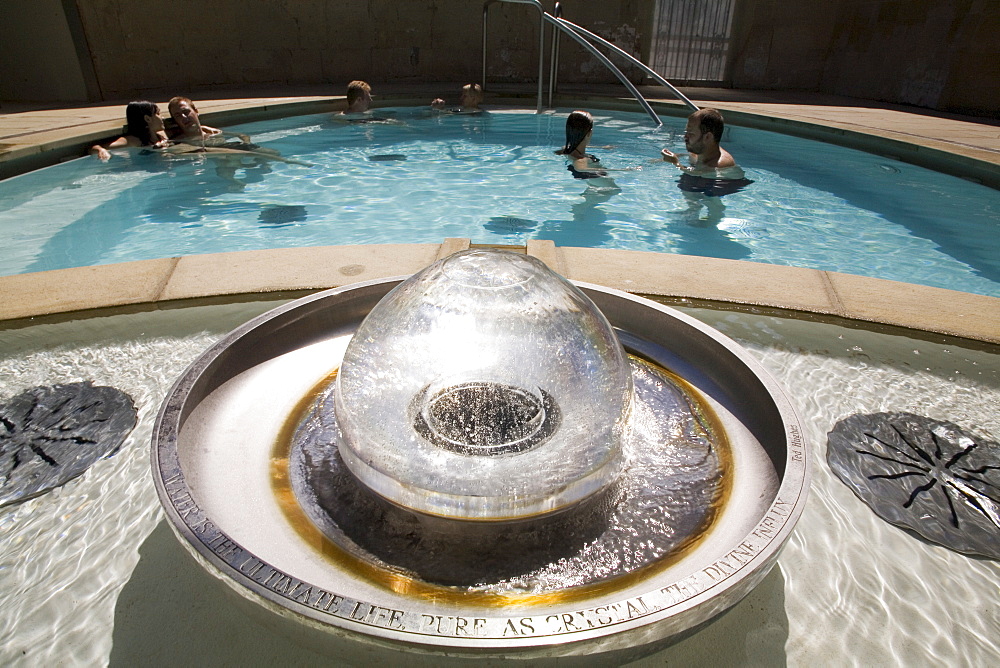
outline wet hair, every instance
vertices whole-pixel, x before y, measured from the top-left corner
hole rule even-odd
[[[348,106],[352,105],[357,100],[365,93],[371,94],[371,88],[369,84],[360,80],[350,81],[348,85],[346,98]]]
[[[570,154],[577,148],[587,135],[593,128],[593,118],[589,112],[581,110],[577,110],[570,113],[566,122],[566,142],[564,148],[557,152],[560,154]]]
[[[143,146],[153,144],[150,141],[150,130],[148,124],[145,119],[146,116],[151,116],[158,115],[159,111],[157,105],[152,102],[143,100],[129,102],[126,108],[126,125],[125,134],[136,137]]]
[[[181,104],[186,102],[197,114],[198,112],[197,108],[192,100],[186,97],[179,96],[175,96],[169,100],[168,105],[168,110],[173,117],[173,109]]]
[[[483,93],[482,86],[477,83],[470,83],[463,86],[462,91],[463,95],[468,94],[476,98],[477,104],[483,100]]]
[[[697,119],[701,133],[710,133],[714,136],[716,143],[721,142],[725,126],[723,116],[718,110],[710,108],[702,108],[689,116],[688,119]]]

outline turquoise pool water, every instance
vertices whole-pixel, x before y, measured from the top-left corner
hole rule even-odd
[[[1000,191],[868,153],[746,128],[728,127],[724,143],[754,182],[741,191],[721,197],[688,196],[678,188],[678,169],[656,159],[663,146],[682,152],[682,118],[666,118],[664,128],[653,129],[643,114],[598,111],[591,148],[613,172],[617,190],[593,189],[567,172],[564,158],[552,154],[563,142],[566,110],[549,115],[502,109],[475,116],[433,114],[423,109],[384,109],[374,112],[391,123],[343,123],[328,115],[304,116],[227,128],[252,135],[254,141],[302,164],[245,161],[237,165],[202,156],[172,158],[140,151],[120,152],[108,163],[85,157],[0,182],[0,232],[7,248],[0,258],[0,275],[190,254],[284,247],[369,243],[438,243],[445,237],[469,237],[475,243],[522,244],[528,239],[552,239],[558,245],[680,253],[817,268],[1000,296],[1000,247],[996,232],[1000,211]]]

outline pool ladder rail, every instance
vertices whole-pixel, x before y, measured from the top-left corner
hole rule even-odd
[[[698,107],[658,73],[627,52],[592,32],[563,18],[561,3],[555,2],[554,14],[547,13],[539,0],[486,0],[483,6],[482,85],[486,88],[486,65],[489,7],[497,3],[527,4],[535,7],[540,13],[538,83],[536,111],[540,113],[543,107],[544,55],[545,23],[552,25],[548,103],[551,108],[557,76],[560,35],[564,33],[577,42],[607,67],[629,91],[658,127],[663,123],[647,101],[619,68],[612,63],[609,58],[598,50],[595,43],[604,47],[639,68],[659,84],[669,89],[690,111],[697,111]]]

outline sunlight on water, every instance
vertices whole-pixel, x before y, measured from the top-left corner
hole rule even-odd
[[[968,557],[928,543],[882,521],[835,476],[825,462],[826,435],[838,420],[856,413],[906,411],[956,423],[992,441],[1000,435],[1000,357],[983,352],[854,329],[775,318],[692,309],[693,314],[746,346],[787,390],[802,418],[805,439],[814,446],[811,492],[805,512],[779,562],[786,581],[785,600],[789,626],[789,662],[813,666],[830,662],[860,665],[925,665],[931,662],[954,665],[991,665],[1000,660],[1000,610],[996,607],[1000,562]]]
[[[1000,660],[997,601],[1000,563],[951,553],[881,521],[830,472],[825,462],[826,434],[840,418],[856,412],[907,411],[953,422],[991,439],[1000,437],[1000,356],[982,351],[835,326],[742,313],[689,309],[691,313],[739,341],[775,375],[799,412],[813,459],[812,489],[807,507],[775,570],[742,604],[694,635],[636,665],[731,665],[735,663],[813,665],[996,665]],[[120,388],[134,397],[141,421],[117,455],[100,461],[79,478],[50,493],[0,512],[0,588],[4,612],[0,620],[0,664],[8,666],[102,665],[129,643],[120,634],[149,635],[145,642],[179,666],[223,654],[230,665],[280,662],[321,665],[322,660],[232,611],[222,585],[198,579],[199,570],[162,526],[160,508],[150,475],[149,446],[154,415],[169,388],[188,363],[226,331],[278,303],[189,308],[0,331],[0,403],[33,386],[88,379]],[[127,587],[156,586],[147,605]],[[148,553],[155,546],[171,555],[167,562]],[[136,653],[135,662],[156,660]]]
[[[114,617],[116,597],[138,561],[138,548],[162,517],[150,475],[149,449],[153,422],[167,391],[189,362],[226,331],[264,310],[258,306],[245,305],[133,316],[119,316],[0,332],[0,401],[36,386],[92,379],[95,385],[111,385],[133,396],[140,421],[116,455],[96,462],[83,476],[43,496],[0,510],[0,586],[5,614],[0,617],[0,664],[41,665],[105,665],[111,644],[110,624]]]
[[[394,123],[349,124],[318,115],[247,124],[228,129],[250,134],[256,142],[302,164],[246,159],[236,166],[203,155],[181,158],[122,151],[106,163],[87,157],[0,182],[0,232],[8,243],[0,275],[179,255],[269,248],[378,243],[439,243],[446,237],[470,238],[474,243],[523,244],[530,239],[549,239],[560,245],[679,253],[818,268],[1000,296],[1000,254],[996,253],[995,222],[1000,216],[1000,194],[996,190],[900,162],[836,146],[746,128],[728,127],[724,141],[753,183],[734,193],[717,198],[680,190],[679,170],[657,158],[662,147],[683,151],[681,118],[664,117],[664,127],[654,130],[644,115],[624,112],[597,112],[592,149],[613,176],[618,189],[601,191],[570,175],[564,158],[552,152],[563,144],[565,113],[539,115],[501,111],[472,116],[434,115],[423,109],[377,109]]]

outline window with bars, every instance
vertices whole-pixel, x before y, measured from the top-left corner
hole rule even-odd
[[[667,79],[675,83],[693,82],[706,83],[721,83],[725,81],[735,0],[656,0],[652,68]]]

